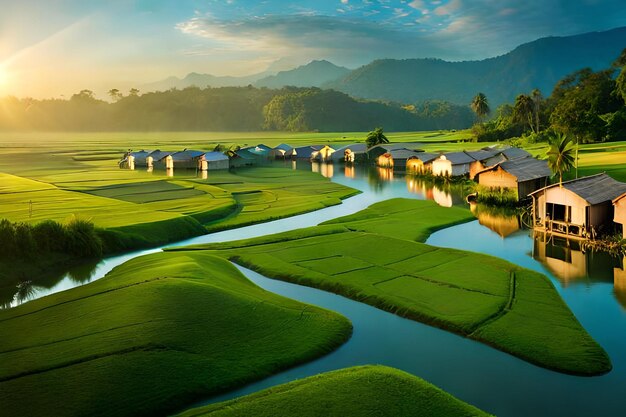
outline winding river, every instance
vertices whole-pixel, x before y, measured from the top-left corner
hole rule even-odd
[[[478,213],[478,220],[436,232],[427,240],[428,244],[486,253],[546,274],[585,328],[608,351],[614,366],[613,371],[601,377],[580,377],[565,375],[543,369],[481,344],[441,330],[418,323],[339,296],[315,289],[266,278],[242,267],[238,268],[252,281],[269,291],[341,313],[352,321],[355,329],[352,338],[337,350],[319,359],[272,376],[221,396],[210,398],[193,406],[225,400],[296,379],[335,369],[362,364],[382,364],[402,369],[425,379],[463,400],[499,416],[626,416],[626,311],[622,303],[626,304],[626,279],[623,262],[601,254],[590,254],[559,242],[543,242],[527,230],[522,230],[515,218],[496,218]],[[240,239],[315,225],[325,220],[359,211],[375,202],[397,197],[433,199],[443,206],[463,204],[461,195],[430,187],[416,180],[399,176],[384,170],[357,170],[336,166],[332,168],[301,163],[298,169],[313,169],[337,182],[361,190],[362,194],[347,200],[341,205],[285,219],[199,237],[176,243],[180,245]],[[157,248],[104,259],[89,272],[83,283],[103,276],[114,267],[134,257],[161,250]],[[53,288],[35,290],[29,298],[35,298],[80,285],[70,273]]]

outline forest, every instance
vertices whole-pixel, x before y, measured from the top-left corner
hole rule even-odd
[[[269,130],[292,131],[366,131],[378,126],[385,126],[388,131],[451,129],[462,129],[471,126],[474,118],[469,107],[434,101],[407,105],[388,102],[358,100],[338,91],[315,88],[286,87],[278,90],[248,86],[244,87],[199,88],[193,87],[141,94],[137,89],[132,89],[125,95],[116,89],[109,90],[110,102],[97,98],[91,90],[83,90],[66,99],[38,99],[8,97],[0,100],[0,130],[73,131],[252,131]]]

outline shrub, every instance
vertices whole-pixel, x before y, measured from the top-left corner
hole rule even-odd
[[[49,252],[63,252],[65,247],[66,237],[65,228],[60,224],[51,220],[46,220],[33,226],[32,234],[37,246],[40,251]]]
[[[66,244],[65,248],[68,253],[75,256],[91,258],[102,256],[103,250],[102,242],[92,222],[87,220],[83,220],[76,216],[72,216],[65,226],[66,236]]]

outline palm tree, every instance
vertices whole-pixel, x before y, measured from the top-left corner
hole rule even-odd
[[[482,122],[483,118],[489,114],[491,110],[490,110],[487,98],[484,93],[478,93],[473,99],[470,105],[471,108],[477,116],[480,122]]]
[[[368,147],[369,148],[370,148],[379,144],[389,143],[389,142],[388,138],[384,135],[383,130],[381,127],[377,128],[373,131],[369,132],[367,136],[365,141]]]
[[[568,172],[574,165],[575,161],[574,155],[574,147],[570,137],[564,134],[559,134],[552,136],[550,146],[547,152],[548,160],[548,164],[551,170],[555,174],[559,173],[559,184],[562,188],[563,174],[564,172]]]
[[[536,127],[536,133],[539,133],[540,129],[540,124],[539,113],[541,105],[543,101],[543,97],[541,92],[539,89],[535,89],[531,92],[531,96],[534,104],[534,108]]]
[[[529,95],[524,94],[520,94],[515,98],[514,111],[514,117],[517,122],[528,124],[532,132],[535,132],[534,127],[533,118],[535,110],[535,104],[533,100]]]

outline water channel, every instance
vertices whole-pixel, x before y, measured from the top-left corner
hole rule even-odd
[[[626,416],[626,277],[623,261],[604,254],[587,252],[570,242],[546,241],[522,228],[517,218],[477,212],[478,220],[436,232],[427,240],[428,244],[486,253],[547,275],[582,324],[610,355],[614,368],[609,374],[597,377],[578,377],[565,375],[543,369],[481,344],[438,329],[427,326],[330,293],[266,278],[245,268],[239,269],[259,286],[275,293],[339,312],[351,320],[354,326],[354,336],[336,351],[317,360],[291,369],[221,396],[210,398],[198,405],[232,398],[285,382],[327,371],[362,364],[383,364],[401,369],[426,379],[461,399],[499,416]],[[290,218],[189,239],[176,245],[233,240],[311,226],[328,219],[356,212],[375,202],[397,197],[433,199],[443,206],[463,205],[462,190],[448,190],[429,186],[414,178],[401,176],[388,170],[353,169],[340,166],[319,166],[298,163],[297,169],[312,169],[339,183],[361,190],[362,194],[346,200],[344,204]],[[78,279],[70,273],[53,286],[29,294],[30,299],[76,286],[102,276],[116,266],[134,257],[159,250],[158,248],[105,259]]]

